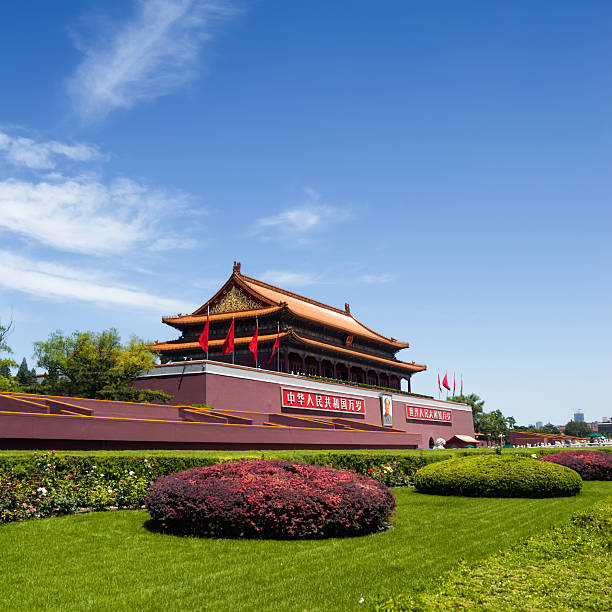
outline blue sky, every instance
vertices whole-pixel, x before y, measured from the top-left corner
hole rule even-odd
[[[173,339],[175,331],[160,324],[161,315],[195,310],[228,278],[234,258],[242,261],[244,273],[341,307],[349,301],[354,315],[374,329],[412,343],[398,358],[427,364],[430,370],[413,378],[415,392],[434,393],[437,370],[463,373],[465,389],[524,424],[538,420],[565,423],[579,407],[590,421],[612,413],[608,390],[612,368],[611,211],[612,5],[608,2],[331,2],[152,0],[119,3],[69,0],[11,4],[0,22],[0,318],[16,322],[10,341],[18,361],[25,355],[31,364],[32,344],[55,330],[118,328],[124,338],[133,333],[147,339]]]

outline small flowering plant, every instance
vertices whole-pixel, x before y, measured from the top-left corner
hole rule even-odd
[[[378,465],[368,469],[367,474],[370,477],[390,487],[404,487],[413,485],[412,477],[404,472],[400,463],[396,461],[392,461],[382,465]]]
[[[17,476],[0,473],[0,523],[71,513],[79,509],[100,510],[112,508],[141,508],[147,489],[156,477],[145,459],[139,474],[132,469],[105,469],[106,474],[100,471],[97,466],[85,461],[80,465],[73,462],[68,465],[54,450],[46,453],[33,452],[31,467]]]

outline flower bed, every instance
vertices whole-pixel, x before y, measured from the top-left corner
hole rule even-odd
[[[146,491],[154,478],[151,474],[151,470],[145,458],[139,473],[122,465],[119,470],[107,464],[99,466],[92,462],[85,465],[71,464],[72,470],[67,469],[63,459],[53,451],[46,453],[33,453],[33,461],[18,469],[8,472],[0,472],[0,523],[71,513],[84,508],[91,510],[99,510],[111,508],[141,508]]]
[[[27,454],[2,451],[0,455],[0,523],[70,513],[82,508],[97,510],[116,507],[135,508],[141,507],[148,487],[159,477],[187,469],[232,461],[264,458],[264,452],[237,452],[209,451],[187,452],[144,451],[137,453],[95,451],[75,454],[65,451],[55,453],[50,451]],[[341,469],[348,469],[379,481],[389,486],[409,486],[417,470],[433,462],[444,462],[454,457],[486,452],[470,450],[436,451],[392,450],[381,452],[335,450],[315,451],[265,451],[265,457],[271,459],[286,459]],[[550,449],[536,449],[536,454],[541,455],[557,452]],[[512,452],[525,455],[533,453],[535,449],[523,449]],[[41,496],[38,488],[44,488],[48,493]]]
[[[214,452],[163,454],[144,451],[140,454],[97,452],[82,454],[71,454],[64,452],[33,452],[31,455],[0,453],[0,523],[70,513],[83,508],[94,510],[113,508],[140,508],[148,488],[157,478],[190,468],[207,466],[230,461],[253,459],[253,453],[234,453]],[[436,455],[355,452],[347,451],[306,451],[279,454],[297,461],[353,471],[368,476],[389,486],[409,486],[416,470],[430,461],[445,460],[448,456]],[[47,491],[42,497],[37,490],[42,487]],[[274,458],[275,453],[271,452],[265,454]]]
[[[418,471],[414,477],[415,485],[420,492],[446,495],[459,495],[489,497],[526,497],[539,498],[576,495],[580,492],[583,482],[576,472],[565,467],[551,463],[544,463],[527,457],[485,455],[451,460],[428,465]]]
[[[271,460],[235,462],[187,470],[161,478],[151,486],[145,500],[146,508],[158,525],[167,533],[201,536],[266,538],[321,538],[359,535],[379,531],[387,525],[396,503],[392,492],[383,484],[352,472],[288,461]]]
[[[583,480],[612,480],[612,454],[606,452],[586,450],[577,450],[557,453],[541,457],[539,461],[545,461],[554,463],[565,466],[574,470],[579,473]]]

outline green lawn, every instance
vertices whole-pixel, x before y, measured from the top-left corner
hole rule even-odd
[[[472,449],[444,449],[440,450],[422,449],[339,449],[317,450],[167,450],[154,449],[150,450],[112,450],[108,451],[100,450],[58,450],[57,455],[65,456],[112,457],[116,456],[131,457],[178,457],[211,458],[227,460],[248,458],[257,459],[285,459],[304,458],[326,454],[332,454],[378,456],[413,456],[428,455],[453,457],[466,456],[482,453],[486,454],[495,452],[494,448],[476,448]],[[538,454],[546,454],[563,450],[599,450],[612,452],[612,448],[608,447],[597,448],[593,447],[569,448],[549,448],[542,447],[525,449],[503,449],[503,454],[519,454],[523,455]],[[0,458],[19,457],[31,457],[34,450],[0,450]],[[38,449],[38,452],[48,452],[53,449]]]
[[[395,489],[399,508],[392,530],[361,538],[320,541],[239,541],[178,538],[150,532],[146,529],[147,513],[129,511],[98,513],[0,525],[0,610],[220,610],[227,612],[243,610],[308,611],[365,609],[375,596],[389,597],[425,585],[456,565],[459,558],[473,561],[507,547],[522,538],[568,520],[571,514],[612,493],[612,482],[585,482],[583,491],[578,497],[539,500],[525,499],[479,499],[420,495],[410,489]],[[365,597],[365,605],[358,604],[361,597]]]

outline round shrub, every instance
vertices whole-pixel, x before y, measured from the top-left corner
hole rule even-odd
[[[261,461],[236,462],[195,468],[162,477],[152,484],[145,499],[146,508],[160,528],[169,533],[200,536],[266,538],[318,538],[359,535],[378,531],[386,527],[396,504],[395,498],[387,486],[372,479],[352,472],[288,461]]]
[[[582,481],[576,472],[565,467],[551,463],[543,463],[528,457],[485,455],[450,460],[428,465],[419,470],[415,475],[415,486],[419,492],[447,495],[457,495],[481,497],[527,497],[538,498],[576,495],[581,491]]]
[[[565,466],[574,470],[579,473],[583,480],[612,480],[612,453],[600,451],[582,450],[575,451],[567,451],[556,453],[541,457],[539,461],[546,461]]]

